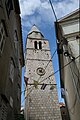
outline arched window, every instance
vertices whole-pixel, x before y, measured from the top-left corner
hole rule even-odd
[[[42,43],[43,42],[39,41],[39,49],[42,49]]]
[[[35,41],[34,44],[34,48],[37,49],[37,41]]]

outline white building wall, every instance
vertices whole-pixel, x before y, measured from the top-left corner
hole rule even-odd
[[[64,33],[64,35],[71,34],[72,33],[79,32],[79,20],[75,20],[77,21],[66,22],[65,24],[62,24],[63,29]]]
[[[78,93],[77,89],[79,82],[77,78],[74,73],[75,72],[76,73],[77,72],[75,68],[74,67],[73,63],[72,62],[69,66],[65,67],[64,72],[64,79],[65,93],[67,101],[68,107],[69,112],[71,120],[80,120],[80,113],[79,115],[80,111],[80,93]],[[65,64],[69,63],[71,60],[68,58],[64,58]],[[79,88],[78,90],[80,90]]]
[[[65,37],[68,42],[68,50],[69,54],[71,54],[74,58],[75,56],[75,61],[72,61],[72,63],[68,65],[68,66],[64,68],[64,86],[66,98],[68,106],[68,108],[70,116],[70,120],[80,120],[80,58],[76,59],[76,57],[78,57],[80,53],[80,41],[79,43],[80,39],[78,37],[78,39],[75,37],[79,36],[79,31],[80,33],[79,26],[79,21],[78,17],[80,16],[76,16],[76,18],[74,13],[74,17],[72,20],[72,16],[69,17],[68,15],[68,21],[66,17],[64,21],[63,19],[63,22],[59,24],[62,26],[63,34],[64,38]],[[68,55],[67,57],[63,55],[64,62],[63,65],[65,65],[71,61],[70,57]]]

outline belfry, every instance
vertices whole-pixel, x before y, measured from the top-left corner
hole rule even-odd
[[[57,92],[56,84],[55,79],[53,73],[54,72],[53,70],[51,57],[49,45],[48,40],[45,39],[43,35],[38,29],[36,26],[37,25],[33,25],[30,32],[29,32],[27,36],[27,40],[25,56],[25,72],[24,76],[25,82],[26,83],[25,86],[25,117],[26,119],[24,120],[61,120],[60,108],[59,108]]]

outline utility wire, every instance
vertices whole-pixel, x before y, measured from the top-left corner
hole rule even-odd
[[[51,0],[49,0],[52,10],[56,20],[57,22],[57,17],[53,6]],[[45,71],[48,66],[50,62],[54,56],[57,50],[58,49],[56,49],[53,54],[51,58],[45,67]],[[41,75],[38,79],[38,82],[39,80],[41,77]],[[24,26],[23,25],[23,27],[24,27]]]
[[[49,0],[51,7],[55,17],[57,23],[57,17],[53,6],[51,0]],[[73,74],[72,69],[70,64],[70,67],[72,74],[74,80],[74,73],[78,79],[78,83],[79,81],[79,76],[74,72]],[[65,67],[60,68],[63,69]],[[57,71],[54,73],[55,74]],[[69,65],[68,63],[67,65]],[[58,24],[59,24],[59,23],[58,22]],[[60,31],[61,33],[61,30]],[[71,62],[70,61],[70,63],[71,63]],[[77,90],[77,87],[76,88]]]
[[[72,70],[71,64],[70,67],[72,73],[73,79],[74,79],[77,92],[78,95],[77,95],[80,101],[80,97],[77,85],[79,84],[80,84],[78,80],[76,84],[74,73]],[[80,86],[80,85],[79,85],[79,86]]]
[[[74,70],[74,73],[78,79],[79,80],[80,79],[79,76],[79,69],[78,72],[78,76],[75,72]],[[69,45],[69,49],[71,53],[71,49]],[[75,67],[78,67],[76,65],[75,63]]]
[[[49,0],[52,10],[56,20],[56,23],[58,21],[55,10],[54,9],[53,5],[51,1],[52,0]],[[79,76],[74,72],[74,73],[77,77],[79,80]],[[59,28],[59,29],[61,33],[60,26]],[[58,22],[58,24],[59,24],[59,23]]]
[[[80,101],[80,97],[77,85],[80,84],[78,80],[76,84],[74,73],[76,75],[73,71],[71,66],[70,64],[70,68],[73,79],[74,80],[73,83],[75,87],[77,96]]]
[[[69,65],[72,77],[72,79],[74,86],[76,90],[75,97],[75,99],[71,108],[69,108],[69,110],[71,113],[72,114],[76,113],[75,112],[75,107],[77,99],[76,97],[78,96],[77,86],[76,85],[74,73],[72,69],[71,65]],[[74,110],[73,112],[71,111]],[[67,59],[67,58],[66,57],[66,59]],[[77,82],[77,84],[78,84],[78,83]]]
[[[53,6],[51,0],[49,0],[52,10],[56,20],[57,22],[57,17]],[[51,58],[45,67],[45,71],[48,66],[50,62],[54,56],[57,50],[58,49],[56,49],[53,54]],[[40,80],[41,76],[38,78],[38,82]],[[24,27],[24,26],[23,25],[23,27]],[[62,42],[62,41],[61,40],[61,42]],[[60,44],[61,44],[61,43],[60,42]]]
[[[51,58],[45,67],[45,71],[48,66],[50,62],[54,56],[57,50],[58,49],[56,49],[53,54]],[[41,76],[38,78],[38,82],[40,80]],[[25,90],[21,92],[21,94],[26,91],[27,90]]]
[[[57,22],[57,17],[54,9],[51,1],[49,0],[52,10],[56,20]],[[57,50],[58,49],[56,49],[53,54],[51,58],[45,67],[45,71],[48,66],[50,62],[54,56]],[[40,80],[41,76],[38,78],[38,82]],[[24,26],[23,25],[23,27],[24,27]],[[32,90],[31,89],[31,91],[32,91]],[[24,90],[24,92],[25,92],[25,91]],[[21,93],[22,93],[22,92],[21,91]],[[30,91],[30,93],[31,93],[31,92]]]
[[[48,78],[55,74],[66,67],[71,63],[74,61],[72,60],[65,65],[50,75],[41,81],[40,82],[40,83],[44,81]],[[76,57],[75,60],[79,58],[80,56],[80,55]]]
[[[66,67],[71,63],[74,61],[72,60],[65,65],[50,75],[41,81],[38,83],[40,83],[44,81],[48,78],[55,74]],[[79,58],[80,56],[80,55],[76,57],[75,60]]]
[[[51,0],[49,0],[53,13],[53,14],[55,17],[55,18],[57,22],[57,17],[53,6]],[[48,66],[50,62],[54,56],[57,50],[58,49],[56,49],[53,54],[51,58],[45,67],[45,71]],[[38,82],[40,80],[41,76],[38,78]],[[61,45],[62,40],[60,43]],[[60,30],[60,32],[61,32],[61,31]]]
[[[56,49],[53,54],[51,58],[45,67],[45,70],[54,56],[57,50],[58,49]]]
[[[73,60],[72,60],[65,65],[50,75],[41,81],[38,83],[40,83],[44,81],[48,78],[55,74],[69,65],[71,65],[69,64],[73,62]],[[75,60],[79,58],[80,56],[80,55],[76,57]],[[27,97],[27,96],[26,95],[26,97]]]
[[[27,98],[30,94],[32,92],[33,86],[32,88],[25,98],[24,98],[22,102],[21,101],[21,105],[25,100],[26,98],[27,100]],[[26,91],[26,90],[25,89],[25,91]]]
[[[58,49],[56,49],[53,54],[51,58],[45,67],[44,66],[45,70],[46,70],[50,62],[54,56],[57,50]],[[38,78],[38,82],[40,80],[41,76]]]
[[[56,49],[53,54],[51,58],[45,67],[45,71],[48,66],[50,62],[54,56],[57,50],[58,49]],[[41,76],[38,78],[38,82],[40,80]],[[26,91],[27,90],[25,90],[21,92],[21,94]],[[30,90],[32,87],[29,89]]]
[[[52,10],[56,20],[57,22],[57,17],[53,6],[51,0],[49,0],[49,2],[51,6]]]
[[[38,83],[40,83],[44,81],[48,78],[55,74],[69,65],[71,65],[69,64],[73,62],[73,60],[72,60],[65,65],[50,75]],[[31,86],[32,89],[31,90],[24,99],[24,100],[29,96],[33,89]],[[80,56],[80,55],[76,57],[75,60],[79,58]],[[23,100],[21,104],[24,102]],[[25,89],[25,91],[26,91],[26,90]]]
[[[53,13],[55,17],[57,23],[57,17],[53,6],[51,0],[49,0]],[[40,83],[44,81],[48,78],[60,71],[60,69],[59,69],[53,73],[46,78],[39,82]],[[45,68],[46,69],[49,64],[51,60],[55,54],[57,50],[58,49],[56,49],[53,54],[51,58],[47,64]],[[70,62],[61,68],[62,69],[71,63],[73,61]],[[63,43],[62,42],[61,40],[59,44]],[[40,76],[38,80],[42,77]],[[61,29],[59,27],[60,31],[61,32]],[[63,33],[61,33],[61,34],[62,34]]]

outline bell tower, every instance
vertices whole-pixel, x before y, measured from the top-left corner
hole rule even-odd
[[[48,40],[45,39],[43,35],[38,29],[34,24],[27,36],[26,52],[25,55],[25,73],[24,77],[26,85],[25,86],[25,116],[26,120],[61,120],[60,110],[58,102],[58,99],[56,85],[55,79],[53,73],[54,72],[53,70],[51,57],[49,45]]]

